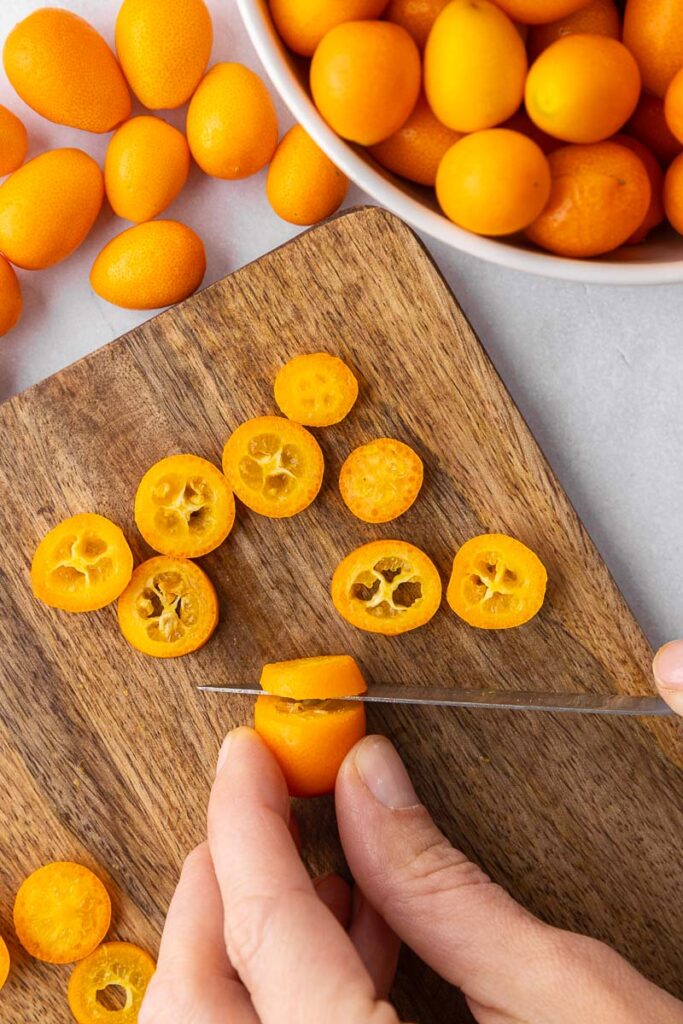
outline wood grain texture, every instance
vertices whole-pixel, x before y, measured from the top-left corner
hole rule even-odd
[[[3,527],[0,542],[2,656],[0,722],[0,930],[9,936],[16,965],[0,1004],[0,1017],[9,1024],[67,1024],[64,988],[69,970],[42,967],[24,957],[10,937],[13,893],[29,870],[52,858],[74,858],[106,870],[116,905],[113,934],[154,950],[183,856],[203,837],[207,796],[220,739],[230,726],[250,719],[250,702],[196,694],[199,681],[255,681],[265,660],[339,651],[353,652],[377,682],[448,681],[507,688],[649,692],[651,650],[450,292],[413,234],[391,215],[372,209],[351,213],[315,229],[4,405],[0,410]],[[371,726],[392,736],[409,763],[419,792],[451,839],[545,919],[609,940],[654,980],[683,996],[679,957],[683,941],[683,826],[681,724],[394,707],[371,709]],[[201,561],[220,592],[222,616],[216,636],[200,653],[171,662],[148,659],[129,648],[117,631],[114,607],[79,617],[49,610],[31,598],[28,570],[37,540],[64,516],[92,509],[121,524],[138,559],[150,556],[133,523],[133,495],[142,473],[157,459],[175,452],[193,451],[218,463],[229,432],[245,418],[275,411],[271,388],[276,368],[295,353],[320,349],[340,354],[356,369],[361,382],[360,400],[346,422],[318,433],[328,463],[323,491],[314,505],[292,520],[272,521],[239,509],[237,526],[225,545]],[[470,535],[488,530],[512,533],[538,551],[549,570],[549,596],[541,615],[521,629],[496,633],[471,630],[445,607],[426,628],[392,639],[360,633],[338,618],[327,595],[332,569],[350,549],[375,537],[399,536],[426,549],[447,579],[454,551]],[[412,443],[426,462],[426,485],[414,508],[392,525],[369,527],[348,514],[335,487],[340,464],[353,446],[384,434]],[[470,1021],[462,999],[406,953],[394,995],[404,1020]],[[329,800],[301,807],[307,854],[315,871],[341,863]]]

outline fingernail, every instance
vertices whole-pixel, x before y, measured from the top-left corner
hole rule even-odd
[[[218,775],[226,762],[230,747],[231,746],[234,734],[234,730],[228,733],[223,742],[218,756],[216,768],[216,775]]]
[[[654,659],[653,668],[656,679],[666,687],[683,689],[683,640],[679,640],[668,643],[660,649]]]
[[[390,741],[381,736],[369,736],[360,743],[355,754],[355,766],[362,780],[379,803],[390,809],[399,809],[418,805],[419,801],[406,770],[400,757]]]

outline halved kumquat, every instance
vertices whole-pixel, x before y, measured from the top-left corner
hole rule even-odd
[[[265,416],[248,420],[236,429],[226,443],[223,455],[223,467],[225,475],[238,498],[253,511],[272,518],[288,517],[296,514],[310,505],[319,492],[324,472],[324,458],[318,443],[311,433],[298,423],[283,417]]]
[[[389,635],[397,635],[423,625],[431,619],[440,606],[442,587],[438,571],[427,555],[412,544],[398,540],[380,540],[360,546],[344,558],[335,571],[330,592],[335,608],[349,623],[365,631]]]
[[[184,454],[170,456],[159,461],[146,472],[139,484],[135,499],[135,519],[142,536],[153,549],[163,554],[194,558],[207,554],[221,544],[229,534],[235,520],[235,504],[232,492],[222,472],[210,462],[198,456]]]
[[[205,644],[213,633],[218,621],[219,610],[216,592],[209,578],[201,568],[188,559],[163,555],[148,560],[137,567],[129,584],[118,601],[118,621],[123,636],[135,648],[143,653],[160,658],[178,657],[196,650]]]
[[[452,610],[469,625],[485,629],[505,629],[521,625],[531,619],[541,608],[545,595],[547,576],[545,568],[536,554],[515,538],[500,534],[487,534],[469,539],[456,554],[447,593],[447,600]]]
[[[133,568],[132,552],[120,528],[104,516],[92,513],[83,513],[68,518],[52,529],[40,542],[34,555],[31,568],[31,577],[34,596],[49,606],[76,613],[98,610],[117,599],[130,581]]]

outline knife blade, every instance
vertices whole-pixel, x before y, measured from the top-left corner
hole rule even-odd
[[[589,693],[570,693],[511,691],[488,689],[474,689],[439,686],[370,685],[364,694],[334,699],[357,702],[443,706],[476,709],[558,713],[660,717],[673,716],[674,712],[661,698],[649,695],[637,696]],[[197,690],[207,693],[259,696],[267,692],[258,686],[224,685],[198,685]]]

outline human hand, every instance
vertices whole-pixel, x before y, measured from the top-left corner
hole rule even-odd
[[[656,682],[660,695],[673,709],[678,715],[683,715],[683,640],[677,640],[664,645],[656,654],[653,664],[653,670]]]
[[[441,975],[462,989],[479,1024],[683,1024],[683,1004],[648,982],[613,951],[597,941],[555,929],[534,918],[447,842],[418,801],[398,754],[386,738],[369,736],[350,752],[339,774],[336,796],[340,835],[357,887],[352,896],[344,881],[334,876],[316,884],[308,878],[290,831],[290,807],[284,781],[273,758],[253,731],[240,728],[229,735],[223,748],[209,806],[209,842],[189,856],[167,918],[157,970],[140,1014],[140,1024],[319,1024],[398,1024],[396,1013],[385,1000],[395,968],[398,935]]]

